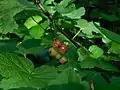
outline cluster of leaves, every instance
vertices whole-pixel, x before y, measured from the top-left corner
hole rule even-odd
[[[112,62],[119,62],[120,58],[120,35],[112,31],[111,31],[99,26],[103,23],[99,22],[89,21],[83,18],[88,14],[86,9],[87,3],[88,5],[88,0],[84,0],[87,2],[79,1],[82,3],[78,4],[73,0],[62,0],[58,2],[54,0],[34,0],[29,1],[25,0],[1,0],[0,3],[0,63],[0,88],[6,90],[10,89],[21,90],[27,89],[32,90],[61,90],[59,89],[68,90],[72,90],[76,88],[76,90],[120,90],[120,79],[119,74],[120,70],[119,69],[120,67],[116,67]],[[29,54],[38,54],[43,51],[52,47],[52,44],[55,39],[59,39],[68,45],[68,51],[65,55],[68,62],[65,64],[56,66],[55,64],[48,63],[41,66],[37,67],[33,64],[33,62],[26,57]],[[101,20],[116,21],[120,19],[115,15],[115,11],[112,15],[107,15],[98,9],[93,11],[89,14],[94,16],[97,11],[97,17],[100,17]],[[96,3],[97,5],[99,0],[90,0],[89,5]],[[43,56],[44,59],[48,56]]]

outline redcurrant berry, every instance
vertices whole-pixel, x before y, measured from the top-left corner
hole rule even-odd
[[[58,40],[57,40],[53,42],[53,47],[57,48],[55,47],[59,47],[63,44]]]
[[[68,47],[64,45],[62,45],[59,49],[60,54],[61,53],[64,53],[68,51]]]

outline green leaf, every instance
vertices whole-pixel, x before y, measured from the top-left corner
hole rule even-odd
[[[46,5],[53,4],[51,3],[55,0],[46,0],[45,3]]]
[[[18,0],[21,5],[23,5],[25,10],[38,10],[38,7],[33,3],[35,2],[30,2],[27,0]]]
[[[84,85],[78,84],[78,83],[61,84],[61,85],[56,85],[54,86],[54,85],[53,86],[50,86],[46,90],[74,90],[75,89],[75,90],[89,90],[89,89],[86,89],[87,87],[89,88],[87,85],[86,86],[85,85],[83,86]],[[85,88],[86,87],[86,88]]]
[[[99,16],[105,20],[111,21],[115,21],[120,20],[117,16],[113,14],[114,15],[110,15],[106,14],[100,12],[99,15]]]
[[[70,0],[63,0],[57,5],[60,7],[67,7],[67,5],[72,1]]]
[[[56,6],[56,10],[61,14],[66,14],[72,12],[74,10],[76,10],[75,4],[72,4],[66,7],[60,6]]]
[[[0,0],[0,9],[1,7],[0,12],[0,23],[1,27],[0,32],[3,32],[1,33],[5,34],[9,32],[11,32],[18,27],[18,26],[15,21],[13,17],[14,16],[18,13],[22,11],[23,10],[23,6],[19,4],[21,3],[18,2],[18,0],[11,0],[13,1],[9,0],[5,1],[7,0]]]
[[[109,85],[107,81],[98,73],[94,74],[92,77],[93,85],[95,89],[96,90],[111,90],[109,87]],[[90,77],[90,79],[91,79],[91,78]]]
[[[113,42],[110,49],[109,48],[108,52],[120,55],[120,44],[118,44],[114,42]]]
[[[50,40],[48,36],[47,38],[42,39],[41,44],[41,46],[45,46],[46,48],[51,47],[51,46],[53,42],[53,40],[51,38]]]
[[[119,86],[120,81],[120,77],[114,76],[111,78],[111,81],[110,86],[111,90],[115,89],[113,90],[119,90],[120,88],[120,84]]]
[[[94,77],[94,76],[97,72],[93,70],[86,69],[82,69],[77,72],[81,75],[79,76],[86,77],[86,81],[87,81],[93,77]]]
[[[93,59],[89,57],[90,58],[88,58],[85,60],[81,62],[80,63],[81,68],[92,68],[96,67],[100,68],[104,70],[110,71],[119,72],[120,70],[118,70],[118,68],[106,61],[99,60]]]
[[[70,68],[68,68],[66,69],[56,77],[56,79],[50,82],[49,85],[50,86],[52,86],[47,89],[50,90],[62,90],[60,89],[65,90],[74,90],[72,89],[76,88],[76,90],[89,90],[89,84],[87,82],[83,81],[81,81],[81,77],[72,69]],[[61,89],[60,87],[61,85]]]
[[[120,35],[117,34],[113,32],[106,29],[99,27],[95,22],[94,24],[101,32],[102,33],[108,38],[116,42],[116,43],[120,43]]]
[[[49,27],[50,23],[50,22],[51,21],[47,20],[40,24],[40,25],[42,28],[47,29]]]
[[[3,78],[0,74],[0,82]]]
[[[23,47],[27,49],[32,48],[30,47],[35,47],[40,46],[40,39],[28,39],[30,40],[26,40],[22,42],[22,43],[18,46]]]
[[[27,28],[23,25],[19,25],[18,29],[16,29],[12,32],[17,35],[21,38],[25,35],[29,34],[28,33],[28,32]]]
[[[93,59],[89,57],[87,58],[83,61],[81,62],[80,63],[81,68],[93,68],[97,66],[98,66],[98,61],[97,60],[93,60]]]
[[[112,77],[111,79],[111,83],[107,83],[109,82],[106,80],[107,79],[103,77],[100,73],[94,72],[91,73],[90,71],[85,77],[87,78],[87,81],[92,81],[91,85],[92,84],[93,84],[94,90],[119,90],[120,88],[119,84],[120,82],[120,78],[118,77]],[[108,79],[110,78],[108,77],[107,77]],[[87,72],[88,72],[88,71],[87,70]],[[108,74],[109,74],[109,73],[108,72]],[[104,73],[104,75],[105,75],[105,74]],[[100,87],[100,85],[101,85],[101,86]]]
[[[60,21],[60,24],[62,27],[70,29],[70,28],[74,28],[74,23],[70,21],[64,20],[65,21]]]
[[[28,34],[24,36],[24,40],[27,40],[32,39],[34,38],[30,35]]]
[[[16,45],[17,47],[17,41],[11,40],[0,40],[0,52],[12,52],[18,49],[17,48]]]
[[[17,53],[28,54],[33,54],[38,53],[43,50],[45,49],[45,45],[40,45],[41,43],[40,39],[29,39],[27,40],[26,40],[18,45],[18,51],[16,51]]]
[[[107,37],[103,35],[102,40],[102,42],[106,44],[111,42],[111,40],[107,38]]]
[[[41,5],[42,4],[45,3],[46,0],[40,0]]]
[[[71,47],[70,45],[67,53],[67,56],[66,56],[69,62],[70,61],[77,61],[78,57],[78,55],[76,49],[76,48],[71,45]]]
[[[78,61],[82,61],[86,59],[87,57],[88,59],[88,54],[85,50],[85,49],[81,47],[81,48],[78,49],[77,52],[79,56],[78,59]]]
[[[82,7],[78,9],[66,14],[62,14],[62,15],[72,19],[80,19],[82,15],[83,16],[85,13],[85,9],[86,8]]]
[[[88,21],[84,19],[80,19],[76,21],[77,23],[78,24],[74,26],[78,27],[82,29],[88,27],[89,25]]]
[[[2,88],[6,90],[7,89],[23,87],[41,88],[42,88],[46,86],[50,80],[52,80],[56,77],[57,73],[56,69],[53,67],[47,66],[43,66],[36,68],[35,69],[32,63],[32,62],[25,58],[20,57],[13,53],[3,53],[1,54],[0,55],[0,74],[4,77],[0,83],[0,88]]]
[[[37,39],[41,39],[41,37],[42,37],[44,33],[44,29],[39,25],[32,27],[29,31],[29,33],[33,38]]]
[[[33,88],[29,87],[22,87],[18,88],[13,88],[8,90],[42,90],[40,89]]]
[[[91,52],[91,56],[95,58],[97,58],[103,55],[104,52],[103,49],[102,49],[95,45],[93,45],[89,47],[89,51]]]
[[[29,29],[34,26],[36,26],[41,20],[42,22],[42,17],[40,16],[31,16],[33,17],[29,17],[24,24],[24,25]]]
[[[53,15],[55,12],[55,6],[51,5],[56,2],[53,1],[55,0],[46,0],[43,5],[42,5],[44,9]]]
[[[33,69],[33,65],[32,62],[31,62],[24,58],[20,57],[19,57],[13,53],[1,53],[0,56],[0,73],[2,76],[7,78],[8,77],[16,77],[16,75],[23,73],[23,77],[27,72],[29,75],[29,72],[30,74]]]
[[[20,49],[14,52],[18,53],[23,54],[23,55],[28,54],[37,54],[44,50],[45,50],[45,46],[39,46],[35,47],[32,47],[28,49],[25,49],[21,47],[18,48]]]
[[[94,22],[89,22],[88,24],[87,20],[81,19],[80,18],[77,22],[77,25],[74,25],[79,28],[80,28],[80,29],[83,33],[87,35],[88,38],[93,38],[94,37],[93,32],[98,33],[100,33],[99,29],[97,29],[93,23]],[[99,24],[99,23],[98,22],[98,24]]]

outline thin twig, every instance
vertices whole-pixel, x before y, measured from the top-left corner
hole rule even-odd
[[[63,31],[65,30],[64,29],[58,25],[56,21],[55,21],[50,13],[44,9],[40,3],[40,1],[38,0],[34,0],[36,4],[37,4],[39,8],[42,12],[44,15],[45,13],[46,17],[47,15],[51,22],[54,22],[55,26],[59,29],[61,33],[69,39],[74,45],[75,46],[77,47],[75,48],[79,48],[80,47],[78,43],[76,43],[76,41],[71,39],[67,33]]]

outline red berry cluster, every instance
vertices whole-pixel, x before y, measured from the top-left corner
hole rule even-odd
[[[58,40],[57,40],[53,42],[53,47],[56,48],[58,52],[63,53],[67,52],[68,51],[68,47]]]

